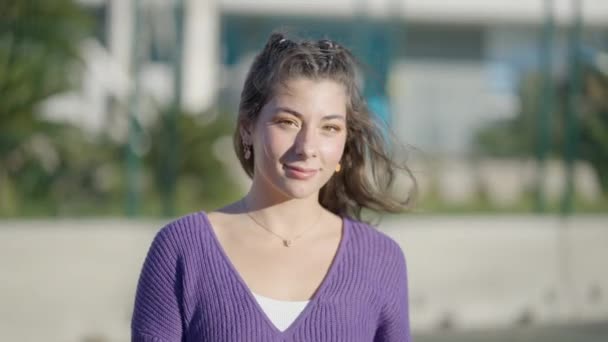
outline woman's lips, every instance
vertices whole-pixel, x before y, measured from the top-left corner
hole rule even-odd
[[[299,167],[291,165],[283,164],[287,176],[291,178],[300,179],[308,179],[314,176],[318,171],[317,169],[312,169]]]

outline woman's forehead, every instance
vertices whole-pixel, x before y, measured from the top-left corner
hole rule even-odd
[[[332,87],[346,92],[346,87],[343,82],[329,78],[320,78],[298,77],[294,77],[278,81],[272,90],[275,95],[281,94],[288,95],[292,95],[295,93],[300,92],[303,88],[322,87]]]
[[[294,81],[279,89],[270,100],[266,107],[272,111],[281,110],[299,116],[306,114],[337,115],[346,116],[347,108],[347,95],[344,86],[334,81]]]
[[[338,97],[342,100],[346,99],[347,95],[346,88],[343,84],[329,79],[314,80],[308,79],[295,79],[279,84],[274,91],[273,98],[286,100],[303,98],[325,100],[330,100],[334,97]]]

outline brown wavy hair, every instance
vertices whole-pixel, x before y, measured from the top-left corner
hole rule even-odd
[[[347,137],[341,164],[341,171],[334,174],[320,190],[319,201],[322,206],[338,215],[361,219],[362,209],[369,209],[376,212],[400,212],[410,209],[416,196],[417,184],[413,174],[404,162],[398,163],[394,155],[400,145],[388,128],[374,120],[357,84],[357,78],[360,65],[349,50],[333,41],[325,39],[317,41],[306,40],[294,41],[282,33],[272,33],[262,51],[256,57],[247,75],[241,95],[236,129],[234,133],[234,147],[241,164],[248,176],[252,178],[254,173],[253,158],[244,159],[244,147],[240,131],[242,127],[249,127],[255,123],[262,108],[272,97],[277,86],[296,78],[306,78],[314,80],[327,79],[335,81],[345,86],[349,100],[347,104]],[[401,196],[395,193],[393,187],[397,175],[401,170],[411,179],[413,186],[410,191]],[[251,155],[255,156],[255,151],[251,151]]]

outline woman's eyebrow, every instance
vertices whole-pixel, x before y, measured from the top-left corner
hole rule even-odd
[[[337,119],[344,121],[345,121],[345,117],[341,115],[335,114],[331,115],[327,115],[323,117],[322,116],[322,120],[326,120]]]
[[[293,115],[301,119],[303,118],[303,115],[295,110],[291,109],[287,107],[283,107],[279,106],[280,107],[276,107],[276,112],[285,112]]]
[[[293,115],[299,118],[299,119],[303,119],[303,115],[295,110],[292,109],[287,107],[276,107],[276,111],[279,112],[285,112]],[[345,117],[343,115],[335,114],[331,114],[322,117],[322,120],[326,120],[337,119],[344,121],[345,121]]]

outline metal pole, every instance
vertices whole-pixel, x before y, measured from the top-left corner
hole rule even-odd
[[[544,193],[544,184],[547,152],[548,154],[551,129],[551,117],[554,99],[553,94],[552,68],[553,64],[552,52],[554,31],[553,0],[543,0],[545,17],[540,45],[540,64],[542,72],[542,91],[540,95],[540,108],[537,119],[537,168],[535,196],[535,211],[542,214],[546,209],[546,205]]]
[[[140,90],[139,81],[141,49],[141,40],[139,36],[141,29],[141,16],[140,12],[141,4],[141,0],[134,0],[133,5],[133,22],[134,29],[132,35],[131,71],[133,86],[129,101],[129,131],[127,149],[127,185],[126,216],[133,217],[139,214],[140,206],[140,193],[141,189],[140,184],[140,161],[136,151],[141,139],[140,134],[141,128],[138,122]]]
[[[570,27],[569,44],[570,56],[570,66],[569,71],[570,77],[570,81],[568,89],[566,114],[565,121],[565,136],[564,159],[566,170],[566,184],[561,203],[561,210],[562,220],[560,220],[561,227],[558,231],[559,253],[559,266],[561,270],[561,275],[560,280],[564,291],[567,319],[571,320],[576,318],[577,312],[577,306],[573,290],[574,280],[572,276],[570,260],[571,260],[568,239],[568,231],[570,228],[570,221],[567,217],[572,213],[573,207],[573,201],[574,187],[573,180],[574,162],[576,158],[576,147],[578,126],[577,119],[577,113],[579,104],[580,82],[580,39],[582,27],[582,19],[581,12],[582,0],[572,0],[573,12],[573,22]]]
[[[581,46],[582,16],[581,12],[582,0],[573,0],[572,5],[574,10],[574,14],[573,22],[570,28],[569,46],[570,48],[570,83],[568,89],[567,105],[565,121],[565,142],[564,159],[566,170],[566,184],[562,199],[561,208],[561,213],[565,216],[571,214],[573,210],[574,182],[573,183],[574,171],[574,164],[576,159],[576,155],[578,134],[578,116],[580,93],[580,74]]]
[[[175,25],[175,31],[176,35],[172,58],[173,70],[173,84],[174,94],[171,106],[167,113],[166,121],[167,137],[167,153],[164,165],[165,171],[165,176],[163,181],[164,187],[162,203],[163,203],[163,213],[166,217],[175,215],[175,196],[179,162],[178,149],[177,121],[181,111],[183,68],[182,58],[183,54],[183,26],[185,15],[183,0],[177,0],[173,9],[173,17]]]

